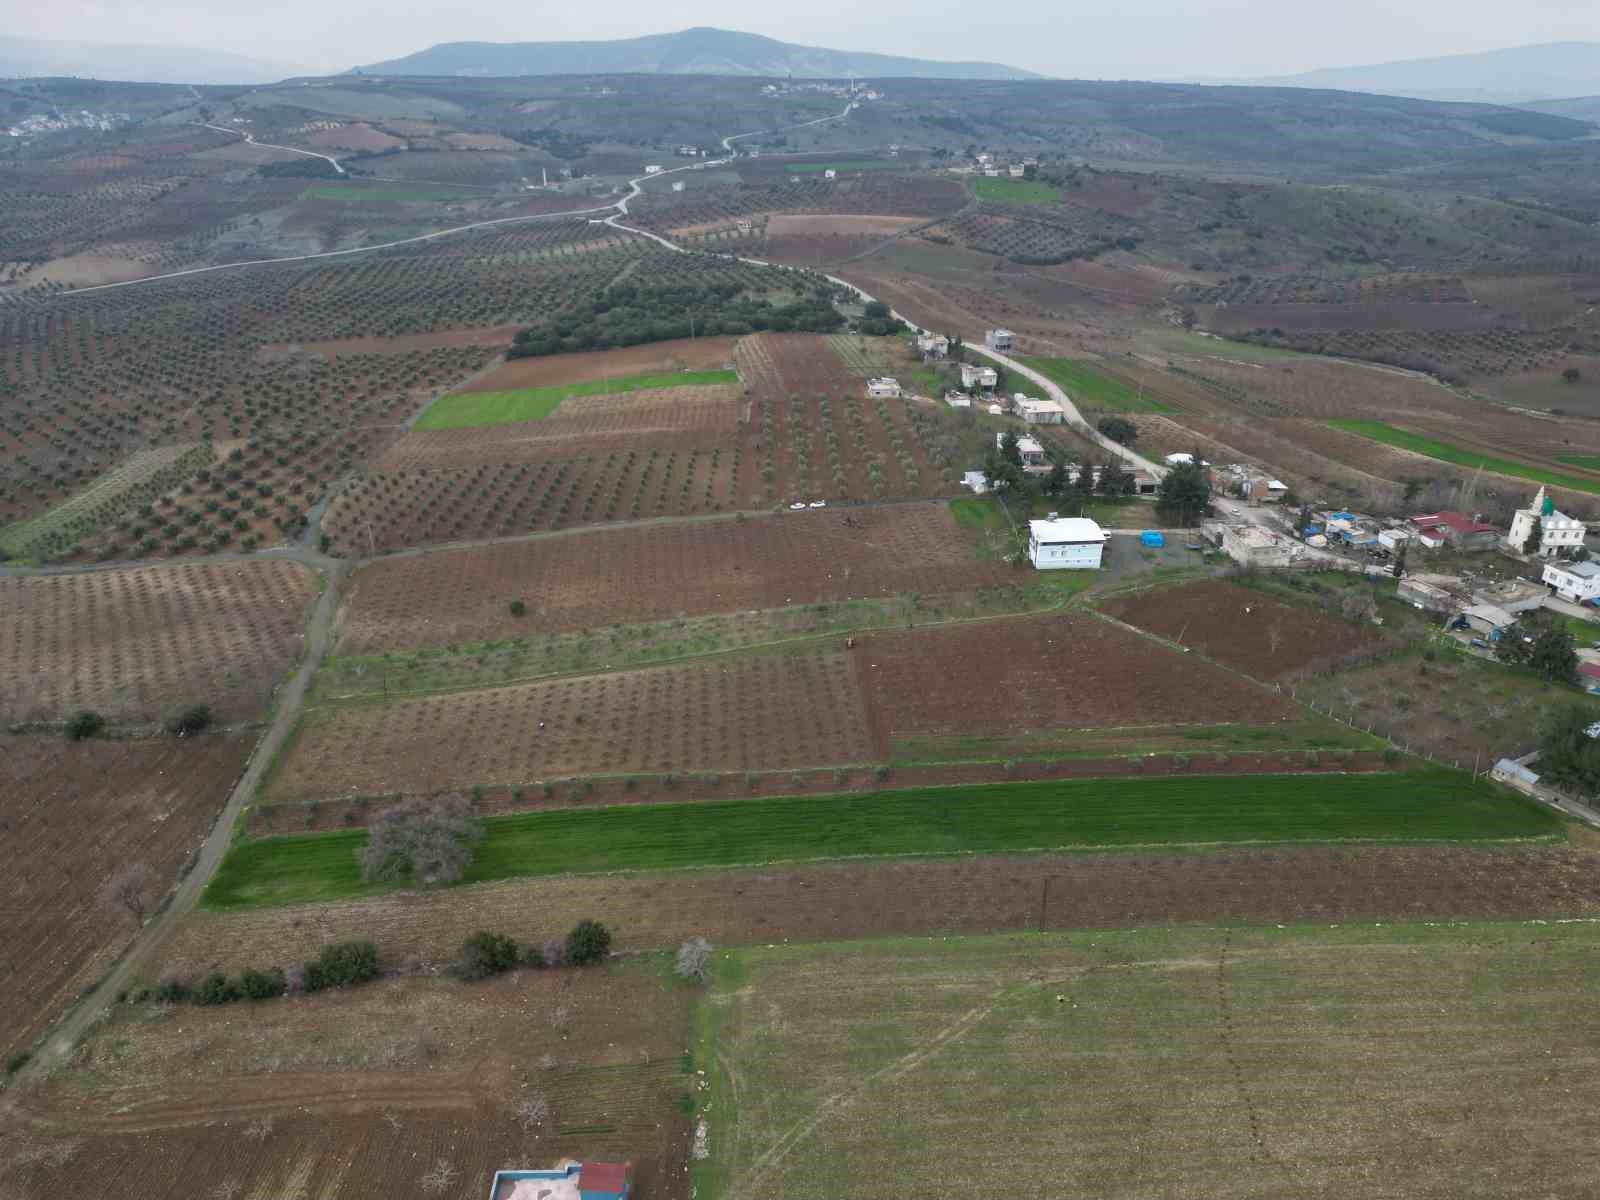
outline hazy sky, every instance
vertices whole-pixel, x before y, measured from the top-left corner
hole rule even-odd
[[[402,55],[442,41],[522,41],[615,38],[706,25],[749,31],[805,44],[943,59],[982,58],[1064,77],[1232,77],[1295,72],[1322,66],[1364,64],[1559,40],[1600,40],[1600,0],[988,0],[978,4],[953,0],[767,0],[703,0],[694,6],[618,0],[609,5],[466,0],[416,7],[384,0],[0,0],[4,32],[34,37],[205,47],[329,71]]]

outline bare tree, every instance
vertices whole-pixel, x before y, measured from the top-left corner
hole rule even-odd
[[[246,1137],[261,1143],[272,1131],[274,1123],[270,1117],[261,1117],[247,1125],[244,1131]]]
[[[711,961],[714,951],[712,944],[701,935],[687,940],[681,945],[677,953],[674,965],[674,972],[682,979],[703,983],[709,979]]]
[[[126,865],[108,880],[103,889],[103,895],[108,903],[124,908],[137,925],[143,923],[151,906],[156,879],[153,869],[146,862],[134,862]]]
[[[421,1185],[426,1192],[433,1193],[442,1192],[452,1184],[458,1176],[458,1172],[454,1165],[444,1159],[439,1159],[429,1171],[422,1176]]]
[[[1267,635],[1270,651],[1275,656],[1283,641],[1283,632],[1281,624],[1275,620],[1268,626]]]
[[[550,1116],[550,1105],[547,1097],[541,1092],[532,1092],[513,1108],[513,1114],[517,1119],[525,1132],[529,1132],[543,1125]]]
[[[405,800],[380,813],[369,825],[369,839],[357,853],[364,877],[368,882],[397,880],[409,876],[422,887],[458,882],[471,860],[473,845],[485,835],[481,820],[472,812],[466,797],[456,794],[429,799],[420,797]]]
[[[209,1195],[209,1200],[235,1200],[241,1189],[241,1183],[235,1179],[229,1179],[218,1184]]]

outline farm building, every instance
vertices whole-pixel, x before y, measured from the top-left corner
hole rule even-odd
[[[998,374],[994,368],[977,366],[970,364],[961,364],[962,387],[969,390],[975,387],[986,389],[994,389],[998,384]]]
[[[1250,485],[1247,498],[1254,503],[1281,503],[1289,489],[1285,483],[1276,479],[1255,479]]]
[[[890,377],[868,379],[867,393],[870,398],[899,398],[903,392],[897,379]]]
[[[1474,632],[1487,637],[1491,640],[1498,640],[1504,631],[1515,625],[1515,618],[1510,612],[1496,605],[1479,603],[1472,605],[1462,611],[1457,623],[1463,623]]]
[[[1491,772],[1491,778],[1532,796],[1538,796],[1540,776],[1522,762],[1507,758],[1503,758],[1497,761]]]
[[[1462,549],[1484,549],[1492,547],[1498,535],[1496,528],[1459,512],[1447,511],[1411,517],[1409,522],[1412,528],[1424,536],[1424,541],[1436,541],[1452,545]]]
[[[1573,564],[1553,562],[1545,565],[1542,574],[1542,581],[1551,587],[1561,599],[1578,604],[1600,601],[1600,564],[1586,561]]]
[[[1401,529],[1385,529],[1379,531],[1377,536],[1379,545],[1390,552],[1395,551],[1403,544],[1411,539],[1412,535],[1409,531]]]
[[[916,342],[919,352],[927,359],[943,359],[949,352],[949,339],[943,335],[928,333],[917,334]]]
[[[1013,178],[1025,178],[1025,168],[1021,163],[1009,164],[1008,170],[1009,176]]]
[[[683,192],[687,185],[682,181],[674,181],[671,186],[673,192]]]
[[[1048,519],[1029,521],[1029,559],[1037,569],[1100,569],[1106,537],[1098,523],[1086,518],[1061,518],[1052,513]]]
[[[998,351],[1011,351],[1014,347],[1015,335],[1011,330],[1000,328],[987,331],[985,338],[985,344],[990,349]]]
[[[608,1162],[579,1162],[566,1160],[557,1167],[549,1170],[505,1170],[496,1172],[491,1187],[490,1200],[629,1200],[632,1194],[629,1164]]]
[[[1034,438],[1027,436],[1020,436],[1017,440],[1017,447],[1025,470],[1048,470],[1049,466],[1042,444]],[[1005,432],[996,433],[996,449],[1003,449]]]
[[[1172,467],[1193,464],[1196,460],[1193,454],[1185,452],[1179,452],[1166,455],[1164,460],[1167,466]],[[1204,466],[1210,465],[1202,459],[1199,465]]]
[[[986,473],[982,471],[975,470],[963,472],[962,486],[970,490],[977,495],[986,494],[989,490],[989,485]]]
[[[971,409],[972,401],[970,396],[963,392],[957,391],[947,391],[944,398],[947,405],[953,408],[962,408]]]
[[[1031,424],[1059,424],[1064,422],[1065,417],[1064,410],[1058,402],[1051,400],[1039,400],[1020,395],[1014,399],[1014,410],[1023,420]]]
[[[1235,562],[1262,567],[1276,567],[1288,565],[1301,551],[1292,538],[1267,531],[1251,525],[1223,526],[1220,546]]]
[[[828,168],[824,170],[824,178],[829,180],[837,178],[837,170],[832,168]]]
[[[1454,611],[1458,602],[1452,594],[1439,587],[1423,582],[1411,579],[1404,579],[1399,584],[1397,590],[1397,598],[1418,608],[1427,611],[1442,613]]]
[[[1133,472],[1135,494],[1149,496],[1157,494],[1159,487],[1159,482],[1154,476],[1142,470]]]
[[[1566,556],[1583,545],[1587,530],[1585,523],[1558,511],[1542,486],[1531,503],[1514,514],[1506,540],[1507,547],[1520,554],[1537,522],[1540,532],[1540,540],[1535,552],[1540,557]]]
[[[648,175],[653,175],[661,173],[663,169],[660,165],[647,165],[644,172]]]

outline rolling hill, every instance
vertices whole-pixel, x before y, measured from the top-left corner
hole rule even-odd
[[[1287,86],[1366,92],[1438,100],[1506,104],[1525,104],[1568,97],[1593,95],[1600,87],[1600,42],[1563,42],[1373,65],[1329,68],[1277,79],[1249,81]]]
[[[231,53],[195,48],[49,40],[6,36],[0,37],[0,78],[81,77],[141,83],[214,84],[270,83],[301,73],[291,66],[271,63]]]
[[[402,58],[356,69],[364,73],[384,75],[485,77],[625,73],[680,74],[821,78],[884,77],[1003,80],[1041,78],[1033,73],[998,64],[978,62],[947,62],[801,46],[753,34],[702,27],[674,33],[608,41],[500,43],[480,42],[444,43]]]

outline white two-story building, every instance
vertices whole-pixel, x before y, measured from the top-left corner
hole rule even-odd
[[[1029,521],[1029,559],[1037,569],[1100,569],[1106,536],[1096,521],[1085,518],[1061,518],[1052,513],[1049,519]]]
[[[1600,601],[1600,565],[1590,561],[1576,562],[1552,562],[1545,565],[1542,574],[1542,581],[1554,589],[1561,599],[1580,604]]]

